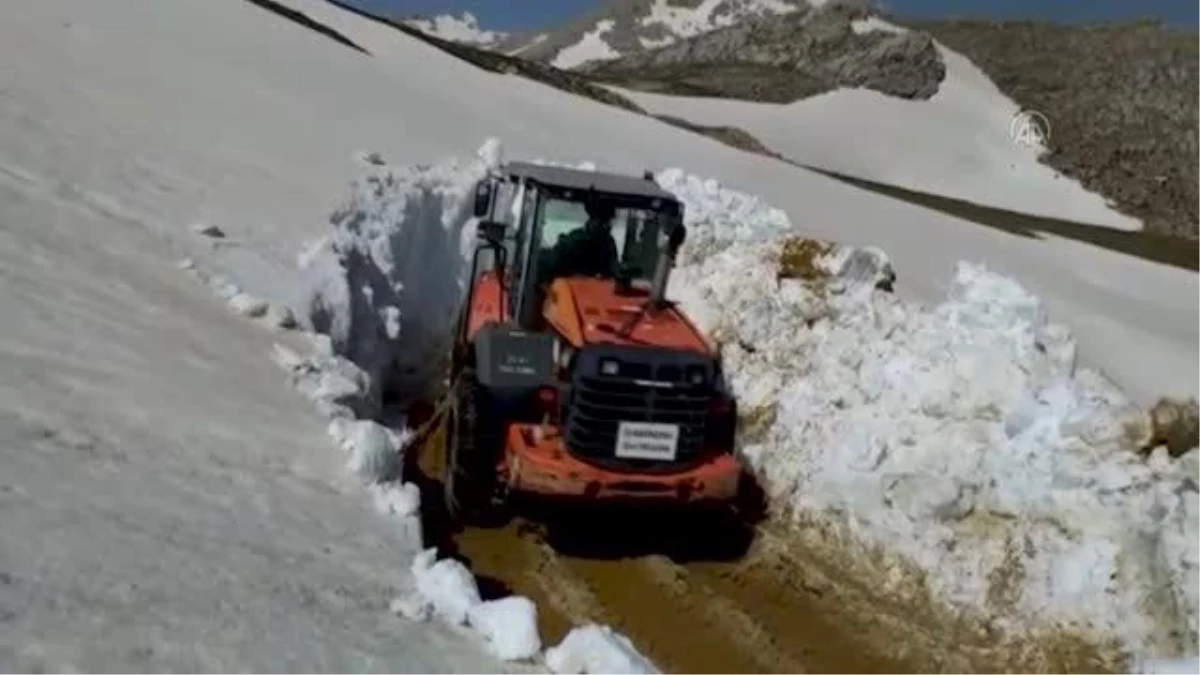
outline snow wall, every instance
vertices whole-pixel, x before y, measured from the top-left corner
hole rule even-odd
[[[384,385],[418,395],[441,375],[454,319],[463,294],[475,240],[475,221],[472,214],[474,184],[499,162],[499,144],[493,141],[481,148],[477,157],[467,161],[450,161],[427,166],[385,167],[355,182],[348,198],[329,217],[334,231],[300,255],[307,327],[331,337],[335,352],[359,366],[370,380],[370,398],[378,402]]]
[[[1116,639],[1137,657],[1176,657],[1196,654],[1198,562],[1197,450],[1139,452],[1161,429],[1100,374],[1076,365],[1073,338],[1065,327],[1050,322],[1040,301],[1015,282],[976,264],[960,263],[945,300],[931,307],[904,301],[879,288],[894,277],[882,251],[807,243],[782,211],[711,181],[668,168],[656,179],[685,202],[689,232],[669,292],[722,349],[727,371],[745,412],[740,449],[765,485],[775,517],[824,528],[894,581],[898,594],[916,570],[937,602],[1015,638],[1027,631],[1065,629],[1098,640]],[[499,147],[490,141],[475,160],[420,167],[391,167],[361,180],[333,218],[334,232],[301,258],[308,282],[309,325],[330,336],[336,352],[359,365],[374,382],[390,371],[418,390],[435,377],[463,288],[474,237],[470,208],[471,187],[499,157]]]

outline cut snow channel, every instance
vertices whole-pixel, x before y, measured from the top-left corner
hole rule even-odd
[[[685,202],[689,232],[670,291],[711,337],[725,346],[726,370],[745,411],[769,421],[757,436],[745,438],[744,451],[775,500],[793,513],[844,528],[855,545],[882,545],[897,565],[913,564],[925,571],[935,598],[1012,632],[1062,625],[1097,639],[1117,637],[1136,652],[1174,657],[1184,646],[1169,634],[1195,635],[1197,550],[1196,451],[1172,462],[1155,453],[1148,462],[1137,457],[1130,430],[1142,417],[1125,397],[1097,373],[1076,367],[1074,339],[1065,327],[1049,322],[1039,300],[1014,281],[976,265],[961,263],[945,302],[922,307],[875,289],[881,272],[890,272],[883,252],[830,247],[812,262],[835,279],[815,284],[778,277],[780,241],[795,232],[786,215],[761,200],[672,168],[656,178]],[[490,144],[482,161],[397,169],[369,179],[335,221],[334,245],[308,260],[312,268],[325,271],[315,289],[354,288],[353,277],[377,278],[355,307],[351,302],[317,302],[338,354],[352,354],[369,368],[380,362],[415,368],[444,346],[450,310],[414,290],[429,282],[416,231],[438,243],[439,275],[457,280],[431,296],[457,301],[467,260],[469,226],[462,203],[474,180],[499,157],[499,147]],[[453,622],[464,622],[476,596],[455,589],[466,571],[438,568],[424,582],[437,610]],[[385,341],[383,306],[400,308],[400,341]]]
[[[475,222],[468,210],[476,181],[501,162],[503,152],[494,138],[483,145],[472,162],[446,161],[433,166],[383,168],[352,185],[351,196],[332,216],[333,233],[305,251],[298,261],[303,272],[308,324],[321,332],[313,337],[317,354],[305,358],[278,344],[272,358],[291,375],[292,383],[330,417],[328,434],[349,456],[347,470],[371,485],[377,511],[400,518],[408,529],[416,527],[419,493],[413,484],[383,483],[395,472],[408,438],[366,418],[380,414],[380,391],[385,385],[401,396],[420,396],[442,373],[441,356],[447,352],[453,319],[462,294],[474,245]],[[392,612],[419,621],[435,616],[451,626],[467,626],[479,634],[493,655],[506,661],[531,659],[541,651],[536,608],[530,600],[517,596],[483,602],[471,571],[457,559],[437,559],[436,548],[418,553],[411,566],[414,589],[392,601]],[[605,628],[608,639],[621,646],[624,661],[602,656],[571,657],[618,668],[615,672],[641,672],[643,660],[628,640]]]

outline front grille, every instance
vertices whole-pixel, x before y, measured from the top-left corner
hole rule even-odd
[[[621,376],[605,376],[579,365],[571,382],[569,404],[566,408],[565,439],[570,451],[588,461],[605,466],[646,470],[677,468],[699,458],[703,450],[711,392],[706,386],[689,386],[683,380],[684,365],[678,363],[664,364],[630,363],[627,355],[621,355]],[[675,424],[679,426],[679,437],[675,462],[620,458],[615,454],[619,423],[624,421]]]

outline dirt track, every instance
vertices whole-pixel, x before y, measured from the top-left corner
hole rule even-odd
[[[595,620],[615,626],[666,672],[995,672],[999,671],[1104,672],[1113,667],[1101,661],[1093,648],[1068,638],[1052,638],[1039,645],[1002,648],[990,643],[987,636],[933,616],[924,604],[887,601],[833,559],[798,546],[796,539],[769,525],[746,526],[742,532],[715,532],[701,521],[636,513],[610,513],[604,518],[584,513],[537,513],[533,520],[517,515],[506,526],[455,530],[447,524],[439,482],[442,434],[435,431],[410,457],[409,477],[421,486],[426,543],[464,561],[475,572],[485,599],[517,592],[537,602],[542,640],[556,644],[572,626]]]

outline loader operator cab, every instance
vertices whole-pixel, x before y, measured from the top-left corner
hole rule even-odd
[[[541,308],[547,288],[555,279],[567,277],[611,278],[621,294],[641,296],[650,303],[662,303],[670,266],[685,235],[681,205],[674,196],[660,188],[648,173],[642,178],[522,163],[506,164],[501,178],[481,184],[483,192],[477,193],[475,215],[491,224],[503,216],[502,233],[494,236],[502,238],[507,307],[520,325],[530,329],[541,329]]]

